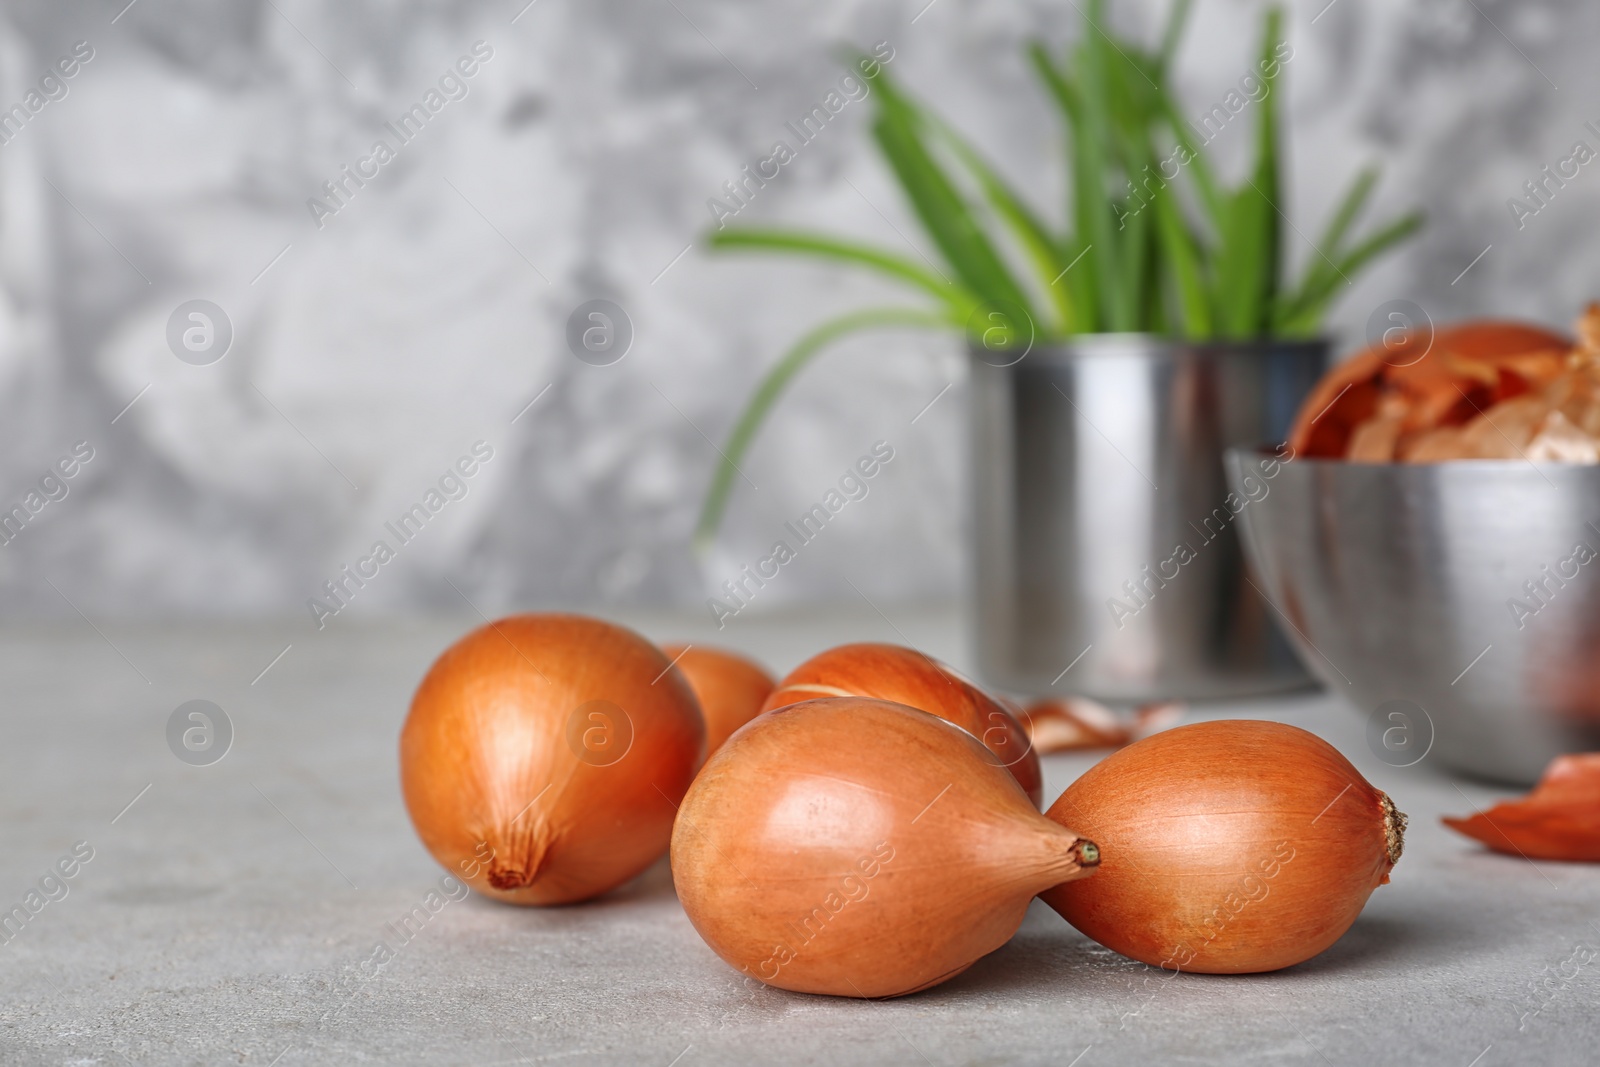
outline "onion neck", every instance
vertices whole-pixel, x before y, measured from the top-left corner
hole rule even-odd
[[[1090,875],[1101,861],[1100,850],[1093,841],[1080,837],[1070,830],[1056,826],[1053,833],[1045,834],[1042,842],[1045,851],[1038,872],[1037,887],[1032,891],[1036,894],[1052,887]]]
[[[538,879],[547,857],[549,843],[541,832],[521,835],[520,840],[495,849],[494,858],[487,866],[486,877],[494,888],[504,891],[525,889],[533,885]]]
[[[1398,810],[1388,795],[1379,791],[1379,803],[1382,810],[1387,857],[1391,868],[1398,863],[1403,851],[1405,830],[1407,826],[1407,816]],[[1383,880],[1387,881],[1387,871]]]

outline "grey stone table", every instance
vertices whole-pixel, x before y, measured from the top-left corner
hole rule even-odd
[[[1090,943],[1036,901],[1016,939],[948,984],[898,1001],[862,1002],[750,989],[699,940],[676,902],[665,863],[594,904],[543,910],[510,908],[472,896],[448,904],[413,937],[390,926],[435,888],[442,873],[414,838],[398,792],[395,743],[410,694],[429,662],[475,619],[375,626],[341,618],[318,634],[304,622],[279,627],[35,628],[0,633],[0,904],[7,911],[45,880],[51,898],[0,949],[0,1064],[648,1064],[1079,1064],[1433,1064],[1449,1067],[1597,1062],[1600,929],[1600,869],[1495,856],[1441,828],[1437,818],[1488,803],[1504,792],[1444,776],[1427,764],[1395,771],[1367,751],[1360,717],[1321,694],[1200,709],[1196,716],[1269,716],[1313,729],[1343,750],[1412,817],[1407,852],[1390,885],[1378,890],[1353,930],[1319,958],[1276,975],[1163,977]],[[698,618],[632,615],[626,619],[654,638],[722,639],[784,670],[825,645],[851,639],[910,640],[959,664],[964,659],[954,613],[938,609],[742,620],[719,636]],[[169,748],[165,729],[173,709],[192,698],[216,702],[234,724],[231,750],[211,766],[187,766]],[[1047,796],[1054,796],[1092,761],[1048,757]],[[396,955],[374,978],[360,967],[382,940]]]

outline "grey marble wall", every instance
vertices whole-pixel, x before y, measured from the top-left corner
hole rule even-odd
[[[754,380],[796,333],[825,314],[898,294],[872,279],[795,263],[707,255],[708,201],[838,82],[837,44],[888,42],[894,72],[956,120],[1048,209],[1063,197],[1056,128],[1018,53],[1031,32],[1063,41],[1077,29],[1073,4],[1001,0],[734,2],[723,0],[135,0],[9,0],[0,16],[0,107],[24,106],[0,155],[0,507],[39,507],[0,552],[0,612],[20,617],[308,614],[307,600],[347,565],[378,569],[340,613],[637,602],[699,603],[880,440],[895,453],[869,488],[761,594],[761,606],[858,595],[900,602],[955,594],[962,574],[962,367],[952,341],[888,333],[841,344],[803,377],[760,438],[716,548],[697,559],[687,537],[720,444]],[[1353,339],[1382,300],[1411,297],[1439,318],[1492,311],[1566,322],[1599,288],[1600,168],[1585,167],[1536,214],[1515,219],[1506,202],[1581,139],[1600,149],[1600,68],[1590,59],[1600,8],[1571,0],[1318,0],[1293,6],[1289,83],[1296,227],[1311,234],[1350,175],[1370,160],[1385,164],[1380,208],[1427,207],[1428,235],[1350,290],[1334,326]],[[866,105],[852,102],[739,216],[806,223],[902,247],[922,241],[864,136]],[[1198,115],[1249,68],[1259,8],[1230,0],[1199,3],[1180,78]],[[580,363],[563,341],[572,309],[595,297],[622,305],[635,331],[627,357],[607,367]],[[203,366],[177,358],[167,336],[175,312],[194,299],[221,307],[233,332],[225,357]],[[443,506],[410,541],[388,527],[432,491]],[[1120,2],[1115,19],[1132,31],[1152,28],[1163,4]],[[424,129],[404,143],[384,125],[436,101]],[[1234,162],[1245,148],[1242,124],[1216,144]]]

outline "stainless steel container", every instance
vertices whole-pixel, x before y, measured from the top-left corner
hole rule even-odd
[[[1144,335],[1092,335],[1031,352],[1011,365],[999,366],[1002,354],[974,348],[971,355],[971,621],[979,671],[990,684],[1017,692],[1077,692],[1117,701],[1228,697],[1307,685],[1309,679],[1246,576],[1222,463],[1225,447],[1284,439],[1299,403],[1326,367],[1326,342],[1191,344]]]
[[[1368,738],[1375,754],[1399,766],[1428,758],[1477,776],[1529,784],[1559,752],[1600,750],[1600,467],[1511,461],[1465,461],[1420,465],[1299,460],[1281,465],[1265,497],[1241,515],[1245,542],[1265,593],[1294,621],[1289,633],[1314,673],[1368,717]],[[1258,453],[1238,449],[1227,456],[1233,485],[1261,476]]]

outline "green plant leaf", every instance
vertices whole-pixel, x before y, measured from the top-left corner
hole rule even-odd
[[[1214,330],[1210,295],[1205,285],[1198,250],[1175,196],[1170,189],[1163,187],[1155,193],[1153,206],[1156,214],[1158,236],[1172,277],[1178,300],[1183,336],[1198,340],[1210,339]]]
[[[881,68],[871,80],[878,92],[879,109],[872,132],[919,220],[961,282],[985,302],[1006,302],[1019,307],[1037,323],[1029,298],[1011,274],[952,181],[934,159],[923,140],[921,115],[911,102],[899,94]]]
[[[1098,321],[1096,317],[1094,279],[1083,266],[1088,248],[1087,244],[1075,238],[1070,238],[1065,241],[1060,254],[1064,265],[1052,281],[1052,285],[1066,288],[1078,316],[1073,333],[1091,333],[1095,328],[1092,324]]]
[[[1319,284],[1292,305],[1286,306],[1279,320],[1279,328],[1286,336],[1300,336],[1316,331],[1333,297],[1350,279],[1370,262],[1416,233],[1426,221],[1422,212],[1411,212],[1377,231],[1336,261],[1334,266],[1328,270]]]
[[[1264,16],[1260,69],[1266,92],[1256,103],[1253,161],[1240,186],[1224,188],[1204,153],[1210,132],[1190,125],[1166,82],[1192,6],[1191,0],[1173,0],[1160,42],[1151,49],[1113,36],[1104,23],[1105,0],[1080,0],[1084,31],[1062,62],[1036,39],[1026,51],[1061,118],[1070,183],[1068,233],[1056,236],[1009,182],[955,129],[898,89],[877,64],[872,135],[943,265],[926,268],[911,258],[847,239],[777,229],[743,228],[712,233],[711,246],[793,253],[870,269],[935,297],[937,309],[873,308],[830,319],[803,335],[768,372],[735,423],[700,514],[695,541],[703,546],[722,520],[741,461],[768,413],[790,381],[827,345],[857,330],[899,326],[975,332],[974,313],[991,301],[1014,304],[1037,323],[1029,306],[1031,292],[1042,289],[1055,316],[1055,333],[1170,329],[1192,338],[1261,336],[1273,330],[1290,337],[1314,331],[1347,278],[1417,230],[1420,215],[1401,217],[1347,250],[1346,242],[1372,191],[1374,176],[1362,173],[1332,216],[1323,240],[1326,262],[1313,261],[1292,293],[1285,282],[1282,250],[1284,221],[1277,79],[1284,12],[1272,7]],[[1014,273],[1004,254],[1021,250],[1033,278]],[[1179,171],[1168,178],[1161,153],[1170,149]]]
[[[1078,112],[1073,123],[1075,212],[1079,233],[1090,241],[1089,260],[1100,283],[1102,328],[1117,331],[1137,330],[1137,294],[1128,288],[1129,271],[1125,265],[1130,251],[1125,230],[1115,219],[1117,199],[1112,196],[1107,182],[1116,173],[1111,112],[1113,93],[1108,55],[1112,45],[1102,28],[1103,2],[1090,0],[1084,8],[1084,33],[1076,52],[1081,74]]]
[[[1209,162],[1201,150],[1203,146],[1196,141],[1178,106],[1166,88],[1162,87],[1159,98],[1159,107],[1167,122],[1169,130],[1182,151],[1178,156],[1181,171],[1192,176],[1200,204],[1212,224],[1214,233],[1220,233],[1225,224],[1226,214],[1226,200]]]
[[[1361,242],[1345,255],[1340,262],[1339,272],[1346,277],[1359,271],[1367,265],[1370,261],[1419,231],[1426,221],[1424,212],[1412,211],[1391,223]]]
[[[1028,45],[1029,57],[1060,112],[1068,149],[1067,160],[1072,177],[1072,189],[1069,208],[1077,233],[1063,250],[1067,274],[1058,284],[1067,284],[1075,295],[1081,332],[1095,332],[1103,328],[1102,272],[1099,257],[1094,255],[1096,235],[1093,214],[1095,207],[1105,211],[1105,201],[1096,202],[1094,191],[1088,187],[1098,174],[1095,161],[1089,157],[1095,146],[1087,143],[1081,129],[1082,102],[1078,87],[1055,63],[1042,42],[1035,40]]]
[[[950,306],[953,312],[968,314],[980,302],[970,291],[943,279],[906,258],[863,244],[841,239],[777,229],[738,228],[713,232],[709,238],[713,249],[742,249],[800,253],[870,268],[901,281],[909,282]]]
[[[1161,234],[1163,228],[1161,200],[1168,198],[1169,182],[1163,175],[1153,142],[1153,133],[1161,121],[1160,61],[1131,46],[1119,46],[1107,36],[1106,68],[1114,147],[1129,188],[1118,222],[1123,239],[1123,285],[1134,301],[1130,328],[1163,333],[1167,325],[1162,279],[1174,266],[1163,261],[1163,249],[1169,246]],[[1181,211],[1167,210],[1167,222],[1185,226]],[[1174,200],[1167,208],[1177,208]]]
[[[1067,264],[1061,257],[1060,243],[1014,190],[955,129],[935,116],[932,121],[935,129],[981,186],[989,203],[998,216],[1007,223],[1026,253],[1060,320],[1051,333],[1063,334],[1076,332],[1078,319],[1070,289],[1052,283],[1062,275]]]
[[[1350,228],[1364,206],[1377,181],[1378,170],[1368,167],[1358,176],[1342,200],[1317,244],[1313,246],[1317,254],[1307,263],[1302,283],[1293,294],[1283,297],[1282,306],[1286,309],[1295,307],[1307,302],[1309,294],[1320,289],[1334,270],[1333,263],[1343,252],[1344,242]]]
[[[1191,5],[1191,0],[1174,0],[1163,34],[1159,54],[1158,70],[1164,74],[1170,70],[1172,60],[1180,43]]]
[[[1229,196],[1219,247],[1217,264],[1218,332],[1221,337],[1236,339],[1255,336],[1262,312],[1261,281],[1264,264],[1261,252],[1268,237],[1262,208],[1268,201],[1248,186]]]
[[[954,320],[947,314],[910,308],[874,308],[850,312],[818,325],[798,339],[761,381],[736,422],[721,452],[721,461],[714,474],[697,523],[694,539],[697,548],[703,550],[719,528],[736,478],[739,474],[738,462],[745,456],[758,429],[783,391],[806,364],[828,345],[854,332],[874,328],[910,327],[946,329],[963,324],[965,320]]]
[[[1281,38],[1282,10],[1274,7],[1266,13],[1261,68],[1265,92],[1257,103],[1256,159],[1252,174],[1231,199],[1222,238],[1218,269],[1219,329],[1223,336],[1242,339],[1263,336],[1270,331],[1279,278],[1281,237],[1280,230],[1276,71],[1271,65],[1277,45]]]
[[[1341,202],[1320,240],[1318,247],[1326,250],[1329,255],[1337,254],[1342,247],[1347,233],[1364,206],[1376,184],[1379,175],[1377,168],[1368,167],[1360,173]]]

